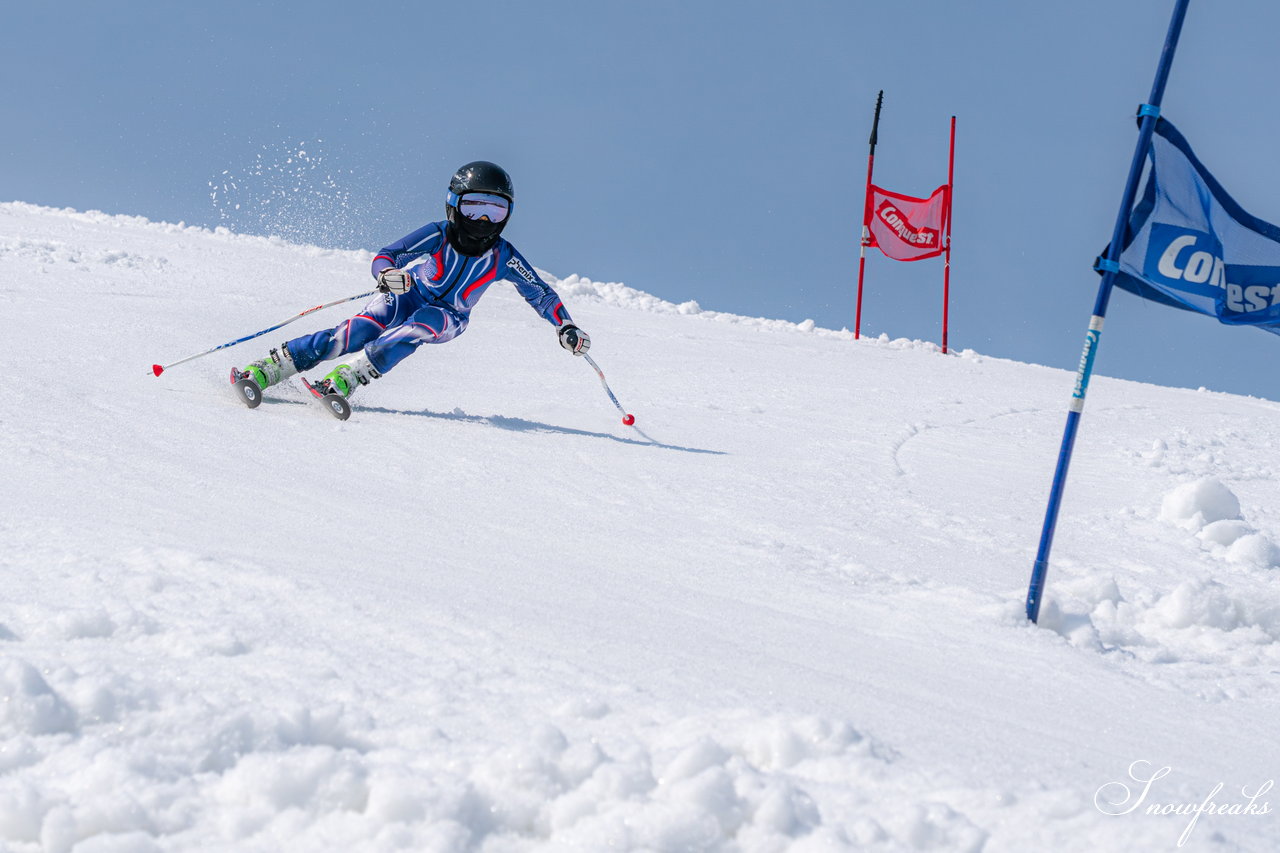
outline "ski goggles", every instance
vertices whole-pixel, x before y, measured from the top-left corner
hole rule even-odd
[[[503,222],[509,214],[511,203],[507,198],[497,194],[478,192],[472,192],[456,196],[451,193],[449,201],[455,204],[459,212],[465,217],[472,220],[479,220],[487,218],[490,222],[497,223]]]

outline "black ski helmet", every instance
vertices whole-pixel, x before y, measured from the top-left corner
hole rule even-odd
[[[489,250],[495,244],[510,218],[510,213],[500,222],[496,223],[483,220],[472,220],[460,214],[457,206],[459,197],[468,192],[482,192],[500,195],[508,200],[514,209],[514,191],[511,179],[507,172],[497,164],[487,161],[474,161],[459,168],[454,174],[450,182],[446,205],[446,216],[450,224],[449,239],[454,248],[462,254],[472,256],[480,255]]]

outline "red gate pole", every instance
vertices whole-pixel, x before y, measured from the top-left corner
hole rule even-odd
[[[945,355],[948,351],[949,288],[951,259],[951,228],[953,208],[954,161],[956,118],[952,115],[950,126],[950,139],[947,202],[947,219],[945,241],[944,280],[944,296],[942,334],[942,351]]]
[[[860,330],[862,309],[866,248],[872,243],[869,229],[871,210],[871,194],[874,153],[877,142],[879,120],[883,97],[883,90],[880,90],[877,99],[873,122],[873,127],[870,137],[870,151],[868,161],[866,189],[864,199],[864,211],[861,236],[856,315],[855,322],[855,340],[860,338]]]

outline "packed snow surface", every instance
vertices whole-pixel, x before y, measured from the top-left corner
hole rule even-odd
[[[1039,628],[1023,619],[1023,601],[1072,380],[1069,373],[920,344],[717,313],[574,276],[554,280],[636,428],[624,427],[590,366],[559,349],[553,330],[503,284],[492,289],[457,342],[424,349],[356,396],[354,417],[338,423],[290,385],[250,412],[231,394],[226,374],[291,336],[337,323],[357,306],[329,309],[269,336],[153,375],[150,368],[271,325],[310,306],[370,289],[368,256],[110,215],[0,204],[0,302],[9,354],[0,444],[4,465],[0,605],[0,851],[308,851],[313,850],[1004,851],[1275,850],[1280,833],[1271,783],[1280,771],[1280,405],[1266,400],[1095,379],[1070,477]]]

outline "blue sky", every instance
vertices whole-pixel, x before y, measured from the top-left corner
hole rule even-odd
[[[557,274],[621,282],[676,302],[695,300],[707,309],[853,328],[859,227],[871,112],[877,90],[886,90],[876,167],[877,184],[922,196],[946,180],[947,121],[958,116],[951,346],[1074,370],[1097,287],[1090,263],[1109,237],[1135,137],[1132,114],[1149,89],[1173,0],[1080,0],[1067,4],[1000,2],[601,2],[493,2],[484,3],[42,3],[9,8],[0,41],[0,118],[8,132],[0,153],[0,198],[276,234],[328,245],[374,249],[443,214],[444,187],[454,167],[474,158],[494,159],[513,173],[519,201],[507,235],[536,265]],[[1280,173],[1272,157],[1280,123],[1267,81],[1277,78],[1280,3],[1193,1],[1164,110],[1246,210],[1280,222]],[[1096,368],[1105,375],[1280,398],[1276,337],[1115,295]],[[863,332],[938,340],[941,311],[941,262],[897,263],[875,254],[869,261]],[[587,329],[605,347],[609,330]]]

